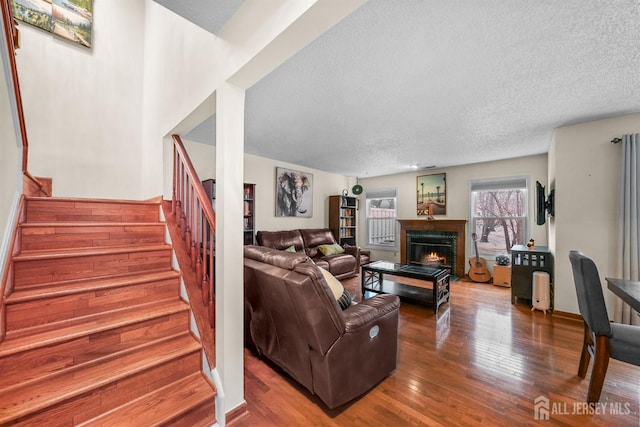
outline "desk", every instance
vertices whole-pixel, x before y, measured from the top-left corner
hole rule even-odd
[[[627,280],[612,278],[606,278],[609,289],[631,307],[638,312],[640,312],[640,281]]]

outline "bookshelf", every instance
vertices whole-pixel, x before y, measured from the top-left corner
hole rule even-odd
[[[254,224],[255,216],[255,184],[250,184],[244,183],[243,208],[243,225],[244,245],[255,245],[255,240]]]
[[[251,245],[255,244],[255,184],[251,184],[245,183],[243,186],[243,245]],[[211,202],[214,212],[216,209],[216,184],[214,179],[208,179],[201,182]]]
[[[329,196],[329,227],[333,233],[336,240],[341,246],[347,245],[356,246],[357,206],[357,197],[352,197],[339,195]]]

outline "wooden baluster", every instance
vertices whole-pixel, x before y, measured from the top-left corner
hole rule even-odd
[[[209,275],[205,274],[202,281],[201,288],[201,292],[203,305],[205,305],[206,306],[209,299],[208,291],[209,289]]]
[[[213,247],[209,256],[210,276],[207,284],[207,294],[206,304],[208,304],[210,317],[210,325],[213,329],[214,325],[214,317],[215,308],[213,305],[214,292],[215,274],[214,256],[214,252]]]
[[[180,223],[181,237],[184,241],[185,240],[186,234],[187,225],[186,222],[186,216],[184,212],[184,211],[181,212]]]
[[[190,255],[191,248],[190,250],[192,240],[191,237],[191,228],[185,216],[185,233],[184,237],[185,243],[188,245],[185,247],[189,248],[188,251],[189,257]]]
[[[4,304],[0,304],[0,341],[1,343],[4,339],[6,335],[6,304],[2,303]]]
[[[177,197],[176,193],[177,179],[177,175],[178,155],[176,147],[174,143],[173,150],[173,165],[172,188],[172,197],[171,212],[175,219],[176,209],[176,201]]]
[[[196,272],[196,282],[201,288],[202,284],[203,276],[202,259],[199,255],[197,258],[195,270]]]
[[[197,235],[196,243],[199,247],[200,251],[204,250],[203,244],[203,229],[202,225],[203,211],[202,205],[198,199],[197,204],[196,229],[197,231],[196,235]]]
[[[183,237],[187,245],[188,249],[190,245],[190,240],[187,240],[187,231],[190,235],[190,224],[189,220],[191,212],[191,181],[187,176],[185,183],[184,208],[184,213],[185,233]]]
[[[215,301],[213,297],[211,295],[209,302],[209,324],[212,329],[214,328],[215,324]]]
[[[192,241],[191,248],[191,267],[195,272],[197,259],[198,258],[196,242],[194,241]]]
[[[215,325],[215,310],[214,291],[215,275],[214,254],[215,252],[212,246],[209,258],[209,263],[210,267],[211,275],[207,284],[208,293],[207,297],[207,301],[209,312],[209,326],[213,329]]]
[[[183,169],[182,158],[178,156],[179,161],[176,173],[176,185],[175,189],[176,193],[176,201],[177,205],[176,214],[176,220],[179,226],[179,219],[181,215],[182,211],[182,201],[183,197],[182,180]]]
[[[177,226],[180,227],[181,225],[180,219],[182,214],[182,204],[180,200],[178,199],[176,202],[176,211],[175,218]]]

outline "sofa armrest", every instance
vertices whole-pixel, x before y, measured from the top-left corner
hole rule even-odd
[[[346,254],[349,254],[359,259],[360,249],[358,246],[354,246],[346,245],[342,248],[344,249]]]
[[[399,296],[386,294],[376,296],[365,300],[357,304],[355,304],[343,311],[346,332],[351,332],[368,325],[372,322],[388,313],[398,309],[400,304]]]
[[[347,402],[371,389],[393,371],[397,366],[398,340],[399,298],[395,295],[378,295],[342,311],[345,322],[345,331],[325,354],[315,351],[310,352],[313,375],[314,392],[326,403],[329,408],[334,408]]]

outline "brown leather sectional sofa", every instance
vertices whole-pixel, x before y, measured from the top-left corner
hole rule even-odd
[[[325,255],[317,248],[321,245],[337,244],[333,235],[329,228],[321,229],[301,229],[281,231],[257,231],[256,238],[258,245],[283,250],[293,246],[296,251],[307,255],[319,266],[327,270],[340,280],[357,275],[361,264],[369,262],[369,251],[362,250],[355,246],[345,246],[342,254]]]
[[[280,367],[313,394],[317,395],[329,408],[336,408],[365,393],[394,371],[397,364],[399,298],[394,295],[379,295],[341,309],[318,266],[304,253],[296,253],[257,246],[244,246],[245,341]]]

